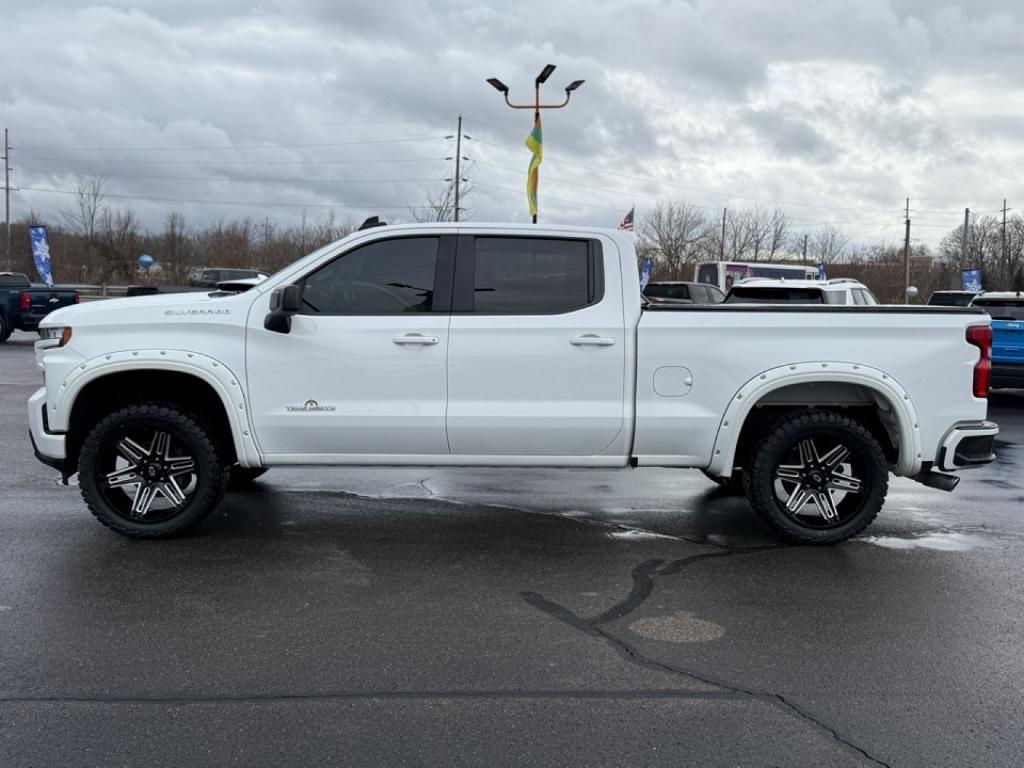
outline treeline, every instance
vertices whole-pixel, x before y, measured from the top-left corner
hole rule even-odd
[[[902,241],[869,246],[852,244],[844,230],[832,224],[808,230],[797,227],[784,210],[757,207],[728,213],[724,216],[708,215],[703,208],[684,201],[662,201],[638,221],[638,258],[653,260],[652,280],[692,280],[696,264],[711,261],[803,261],[813,265],[824,263],[829,277],[851,277],[865,283],[884,303],[902,303],[904,287],[904,249]],[[965,240],[963,225],[951,230],[942,240],[936,251],[912,241],[910,256],[910,284],[918,289],[917,302],[923,302],[934,290],[959,289],[962,285],[962,269],[982,269],[985,290],[1024,290],[1024,215],[1016,214],[1006,220],[1005,235],[1002,220],[987,215],[969,223]]]
[[[351,232],[355,226],[350,222],[340,222],[331,214],[313,219],[303,216],[298,225],[282,227],[269,218],[260,219],[246,218],[224,221],[202,228],[191,227],[181,212],[173,211],[167,214],[162,231],[146,231],[131,208],[116,208],[105,205],[100,181],[80,185],[73,208],[61,213],[59,221],[47,221],[33,213],[12,223],[12,250],[11,269],[35,276],[27,228],[35,224],[47,224],[53,272],[55,282],[97,284],[128,284],[150,282],[184,285],[193,269],[208,266],[250,268],[270,273]],[[155,259],[155,267],[148,274],[139,269],[138,260],[145,253]]]
[[[222,221],[202,228],[192,227],[181,212],[169,212],[160,231],[147,231],[131,208],[106,205],[102,178],[80,183],[72,207],[62,212],[57,221],[44,221],[32,213],[12,224],[13,257],[2,267],[35,275],[27,230],[31,224],[48,224],[55,282],[113,284],[149,282],[184,284],[194,269],[207,266],[251,268],[270,273],[351,232],[356,223],[338,220],[331,214],[282,227],[271,219],[244,218]],[[809,264],[826,263],[829,277],[849,277],[861,280],[885,303],[903,302],[904,271],[902,242],[871,246],[854,245],[843,230],[831,224],[808,230],[797,227],[784,210],[757,207],[729,212],[723,219],[683,200],[662,201],[638,219],[638,259],[653,259],[653,280],[692,280],[695,264],[722,259],[733,261],[805,261]],[[948,232],[935,251],[917,244],[911,250],[911,284],[919,289],[917,301],[924,301],[933,290],[961,288],[961,270],[982,269],[985,290],[1024,290],[1024,215],[1017,213],[1007,219],[1005,230],[1001,219],[986,215],[971,222],[965,235],[962,225]],[[452,211],[441,202],[425,214],[409,211],[417,219],[448,220]],[[157,265],[148,275],[137,267],[141,254],[151,254]]]

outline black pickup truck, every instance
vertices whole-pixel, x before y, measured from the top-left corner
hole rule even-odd
[[[22,273],[0,272],[0,343],[5,342],[13,330],[36,331],[41,320],[51,312],[62,307],[79,303],[80,297],[77,291],[63,290],[56,288],[32,286],[27,276]]]

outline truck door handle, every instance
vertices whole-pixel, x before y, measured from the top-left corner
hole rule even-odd
[[[570,339],[570,344],[577,346],[611,346],[615,344],[615,339],[608,337],[604,337],[591,334],[584,334],[586,335],[577,336]]]
[[[392,338],[394,343],[400,345],[436,345],[440,340],[434,336],[426,336],[419,334],[406,334]]]

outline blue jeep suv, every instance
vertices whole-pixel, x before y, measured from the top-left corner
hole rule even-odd
[[[1024,388],[1024,292],[989,292],[978,295],[970,305],[982,308],[991,316],[993,337],[991,388]]]

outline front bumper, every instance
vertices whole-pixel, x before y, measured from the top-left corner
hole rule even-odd
[[[42,462],[63,472],[66,456],[65,435],[48,432],[45,410],[47,406],[46,401],[46,389],[41,387],[29,398],[28,405],[29,429],[35,455]]]
[[[936,468],[943,471],[955,471],[984,465],[994,461],[995,455],[993,450],[995,438],[999,431],[998,425],[989,421],[981,422],[964,422],[954,425],[946,434],[941,443],[937,457]]]

